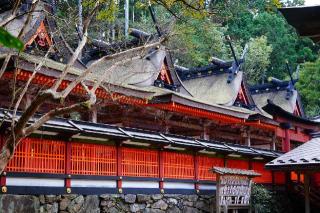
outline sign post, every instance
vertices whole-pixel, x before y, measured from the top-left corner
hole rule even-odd
[[[246,209],[251,212],[250,203],[252,180],[253,177],[260,176],[260,174],[255,172],[252,170],[232,169],[230,168],[214,167],[213,170],[217,175],[216,202],[216,212],[218,213],[222,212],[226,213],[230,210],[234,210],[234,213],[241,209]]]

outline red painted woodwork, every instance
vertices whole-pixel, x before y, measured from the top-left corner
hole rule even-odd
[[[158,153],[159,157],[159,179],[160,177],[159,186],[160,190],[163,190],[164,186],[163,180],[164,176],[164,152],[161,150],[158,151],[159,155]]]
[[[76,143],[72,143],[71,166],[71,174],[92,175],[102,175],[115,176],[117,171],[116,166],[117,168],[116,155],[116,147],[112,146],[92,144]]]
[[[264,162],[252,162],[252,170],[253,170],[261,174],[261,176],[254,178],[253,181],[257,183],[272,183],[272,172],[269,170],[267,170],[264,168],[265,164]]]
[[[44,23],[43,20],[40,24],[40,25],[36,32],[26,44],[25,46],[30,45],[36,40],[37,40],[37,42],[40,46],[45,47],[43,46],[48,46],[48,47],[52,45],[52,43],[51,39],[48,34]]]
[[[117,165],[116,169],[116,173],[119,178],[117,181],[117,188],[120,190],[122,190],[122,148],[124,148],[120,145],[122,144],[118,144],[116,147],[116,161]]]
[[[226,167],[230,168],[245,169],[249,169],[249,162],[247,160],[237,159],[226,159]]]
[[[213,167],[217,166],[218,167],[224,167],[224,159],[222,158],[211,157],[205,156],[199,156],[199,179],[202,180],[208,180],[215,181],[216,179],[216,174],[210,171]]]
[[[290,137],[289,130],[287,129],[284,130],[285,133],[285,137],[283,141],[282,142],[282,151],[285,152],[289,152],[291,148],[290,147]]]
[[[240,89],[238,93],[237,99],[236,100],[246,105],[248,105],[249,101],[248,100],[248,96],[246,95],[243,83],[241,83],[241,85]]]
[[[163,81],[168,84],[172,84],[171,75],[170,77],[169,70],[166,64],[164,63],[161,68],[161,70],[159,74],[158,79]]]
[[[313,184],[314,182],[315,186],[320,187],[320,172],[316,172],[318,173],[313,174],[312,178],[313,180]]]
[[[288,130],[290,137],[290,139],[294,141],[301,142],[306,142],[310,140],[310,136],[300,131],[296,132],[295,130],[290,129]],[[285,130],[280,128],[277,128],[276,130],[276,134],[278,137],[285,138]]]
[[[286,183],[286,177],[284,172],[274,172],[274,183],[277,184],[281,185]]]
[[[116,100],[120,103],[126,104],[141,105],[145,105],[147,102],[147,100],[143,100],[138,98],[130,97],[121,94],[115,93],[111,94],[100,88],[99,87],[96,91],[97,98],[108,99]],[[52,86],[55,81],[55,78],[51,77],[41,74],[36,74],[36,75],[32,81],[33,84],[35,84],[43,86],[43,85]],[[32,72],[21,70],[17,74],[16,78],[17,80],[26,81],[31,77],[32,73]],[[86,94],[86,91],[81,84],[78,84],[72,91],[72,93],[82,94],[82,95]],[[68,81],[64,80],[61,84],[59,88],[60,90],[64,89],[69,85],[70,81]],[[7,79],[12,79],[13,77],[13,72],[6,72],[2,75]]]
[[[147,177],[158,177],[159,175],[159,158],[158,151],[154,150],[148,150],[133,148],[129,148],[123,147],[121,151],[122,151],[122,175],[125,176]]]
[[[275,130],[276,126],[270,124],[262,123],[259,121],[246,121],[243,119],[237,118],[232,116],[204,110],[175,103],[155,104],[148,104],[148,100],[139,99],[139,98],[130,97],[120,94],[114,93],[110,94],[105,91],[99,87],[96,91],[97,98],[108,99],[112,99],[124,104],[140,105],[155,107],[165,110],[182,113],[190,115],[219,121],[225,123],[242,123],[247,126],[253,126],[262,129]],[[56,78],[51,77],[41,74],[37,74],[32,81],[33,84],[52,86]],[[31,77],[32,73],[24,70],[20,70],[16,77],[17,80],[26,81]],[[82,95],[86,94],[86,90],[79,84],[71,91],[74,93],[82,94]],[[9,79],[13,79],[13,72],[5,72],[3,75],[4,78]],[[64,80],[58,89],[64,89],[69,85],[69,81]]]
[[[9,163],[7,167],[7,172],[21,172],[44,173],[48,173],[63,174],[65,171],[65,142],[61,141],[57,141],[41,139],[31,138],[27,138],[20,142],[18,146],[15,151],[14,156]]]
[[[65,163],[65,174],[70,175],[71,173],[71,167],[72,149],[71,142],[66,142],[65,144],[66,148]],[[65,186],[66,188],[70,188],[71,186],[71,180],[68,176],[66,179],[65,177]]]
[[[298,174],[296,172],[292,171],[291,170],[290,176],[290,180],[293,181],[297,182],[298,180]]]
[[[163,151],[164,168],[164,176],[165,178],[186,179],[194,179],[194,159],[193,155],[181,153]]]

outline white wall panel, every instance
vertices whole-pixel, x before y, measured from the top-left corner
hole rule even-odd
[[[122,185],[123,188],[159,188],[159,183],[156,181],[127,181],[123,180]]]
[[[36,186],[55,187],[64,187],[64,179],[48,178],[38,178],[20,177],[7,177],[6,182],[8,186]]]
[[[75,179],[71,179],[71,187],[93,187],[110,188],[116,188],[116,181],[114,180],[91,180]]]
[[[164,188],[167,189],[194,189],[195,187],[194,183],[189,183],[173,182],[164,182]]]

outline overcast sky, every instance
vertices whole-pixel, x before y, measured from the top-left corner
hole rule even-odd
[[[320,5],[320,0],[305,0],[305,5]]]

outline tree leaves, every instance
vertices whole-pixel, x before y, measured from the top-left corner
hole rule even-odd
[[[22,41],[21,41],[17,38],[12,35],[4,29],[5,28],[0,27],[0,45],[2,45],[9,48],[14,48],[20,51],[24,48],[24,45]]]

